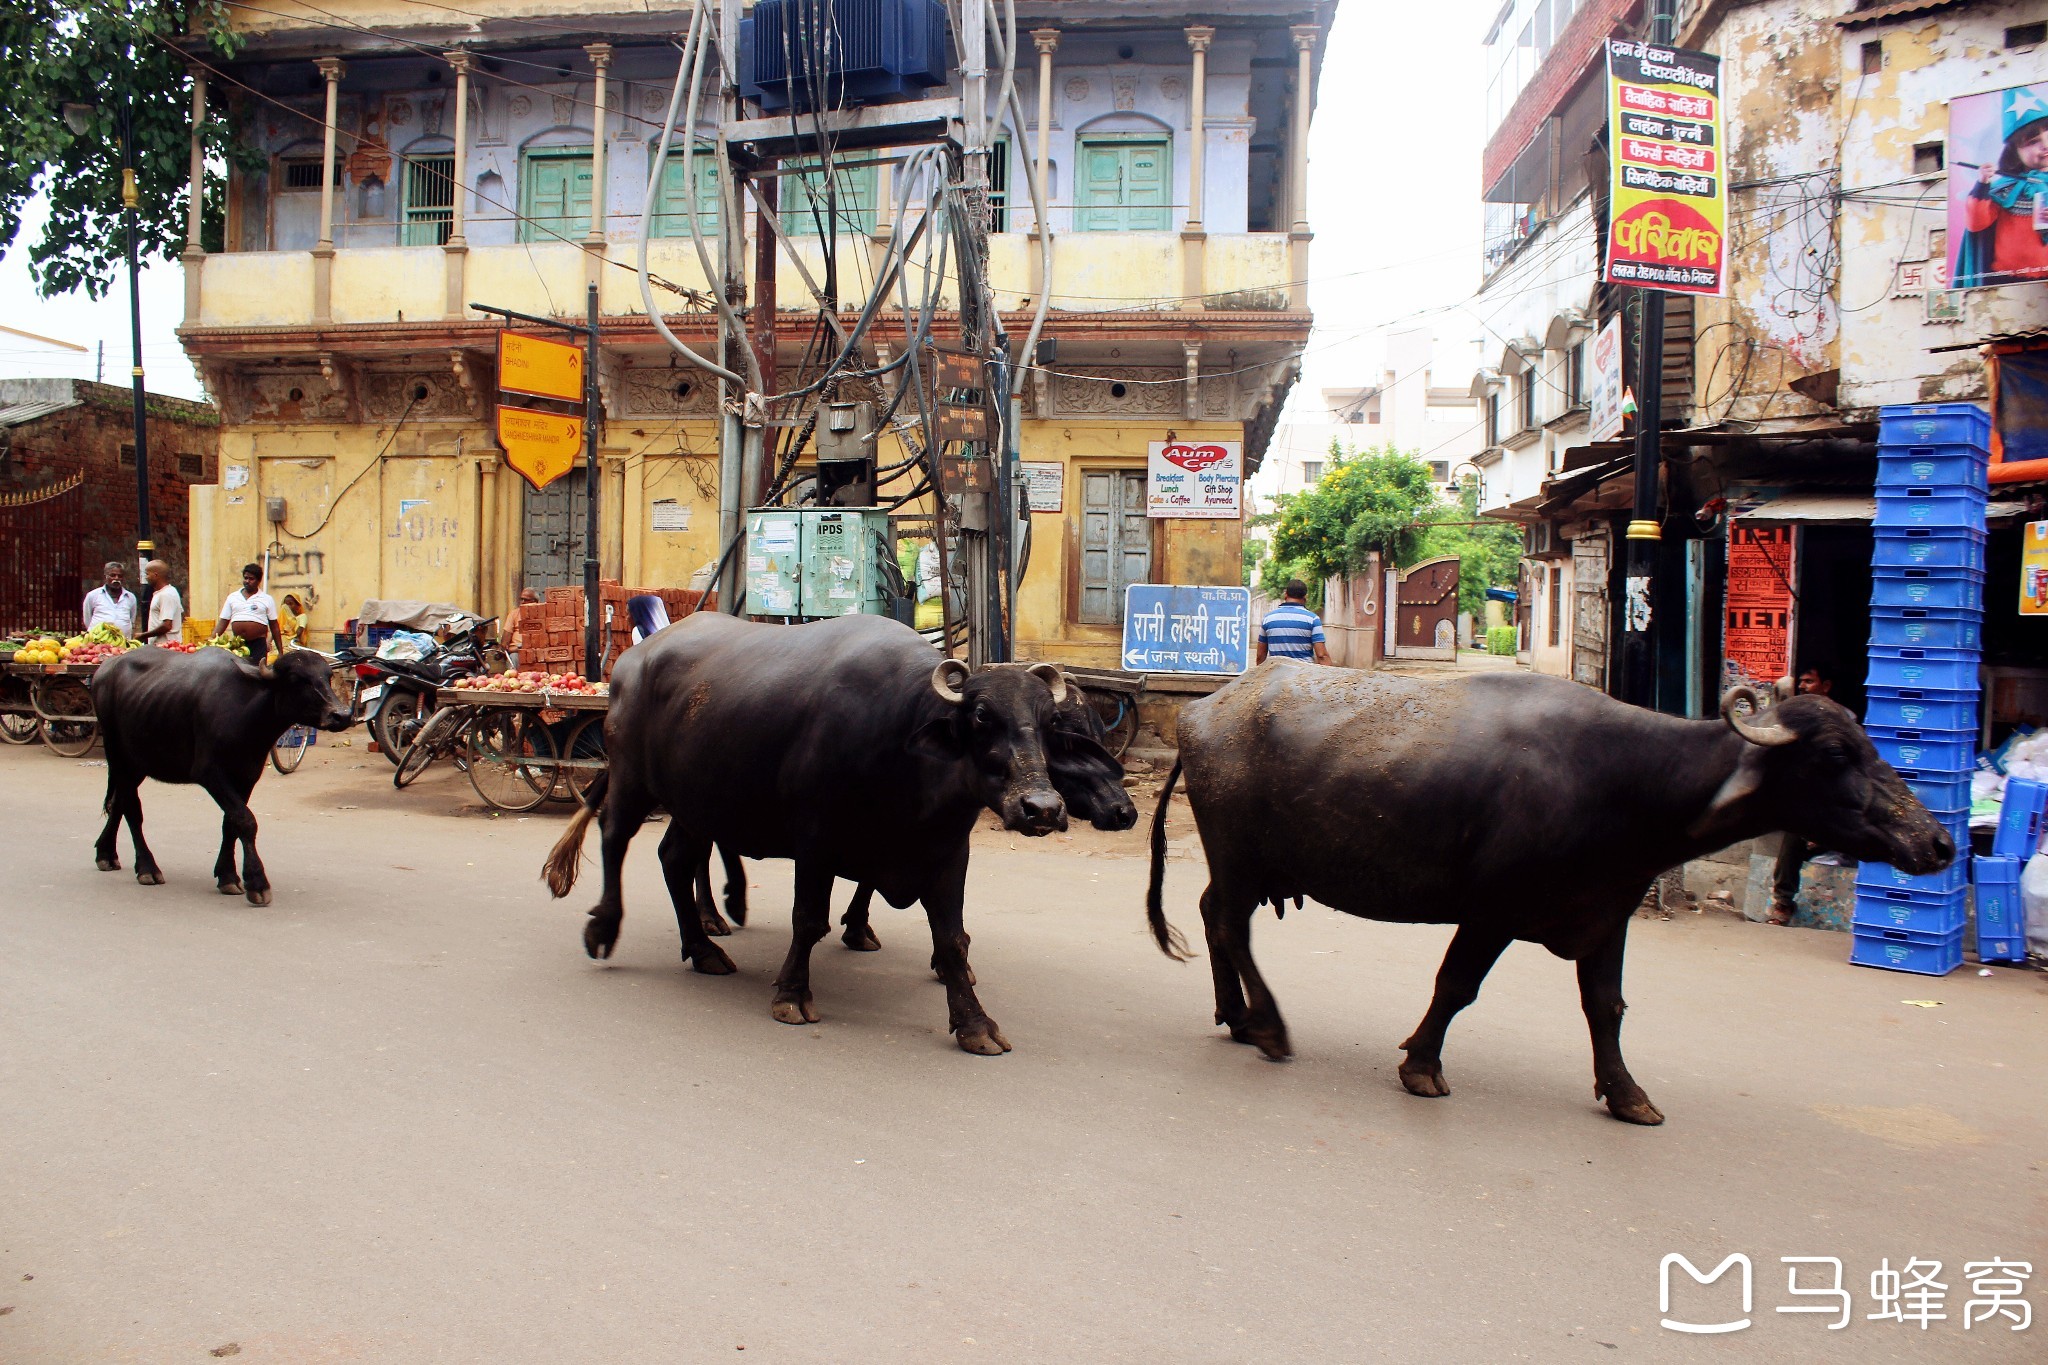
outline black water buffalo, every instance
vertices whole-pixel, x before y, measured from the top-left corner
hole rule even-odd
[[[1520,674],[1429,681],[1285,663],[1266,664],[1179,714],[1179,757],[1154,817],[1148,919],[1163,952],[1185,956],[1161,909],[1165,811],[1183,770],[1211,876],[1200,902],[1214,976],[1217,1022],[1276,1061],[1291,1055],[1286,1028],[1250,953],[1250,920],[1261,901],[1306,896],[1347,913],[1386,921],[1457,924],[1427,1014],[1403,1046],[1402,1083],[1415,1096],[1448,1095],[1439,1059],[1446,1029],[1511,940],[1529,940],[1576,964],[1594,1055],[1595,1091],[1617,1119],[1653,1125],[1663,1117],[1627,1071],[1619,1046],[1625,937],[1632,913],[1656,875],[1700,854],[1774,830],[1789,829],[1821,845],[1918,874],[1944,869],[1956,855],[1952,841],[1870,743],[1847,710],[1818,696],[1795,697],[1756,717],[1741,712],[1763,702],[1750,688],[1730,692],[1718,721],[1679,720],[1622,704],[1569,681]]]
[[[796,861],[792,946],[777,980],[771,1014],[785,1024],[815,1023],[808,959],[829,926],[829,894],[835,877],[872,885],[895,906],[924,903],[958,1046],[988,1056],[1010,1048],[974,994],[962,917],[970,831],[983,806],[996,810],[1008,828],[1038,836],[1066,827],[1065,805],[1049,781],[1044,740],[1066,683],[1056,666],[971,671],[961,662],[941,659],[912,629],[877,617],[849,617],[798,626],[765,625],[699,612],[625,654],[613,676],[606,732],[609,768],[548,858],[543,875],[558,898],[572,888],[586,826],[602,811],[603,893],[584,929],[585,950],[595,959],[610,956],[622,921],[620,874],[628,843],[658,803],[670,816],[659,854],[677,914],[684,958],[705,974],[728,974],[735,966],[704,931],[693,882],[715,843],[736,855]]]
[[[189,653],[143,647],[102,664],[91,681],[91,698],[104,739],[108,770],[105,825],[95,847],[100,870],[118,870],[117,830],[125,817],[133,844],[138,882],[158,886],[165,878],[143,839],[139,786],[144,779],[201,785],[223,810],[222,841],[213,872],[221,894],[245,894],[252,905],[268,905],[272,890],[255,847],[257,822],[247,802],[279,737],[293,724],[335,731],[348,728],[352,716],[330,689],[330,661],[314,651],[289,651],[272,666],[256,667],[218,648]],[[234,849],[238,840],[242,848],[242,875],[235,876]]]
[[[1089,820],[1096,828],[1115,832],[1131,828],[1137,821],[1137,810],[1125,789],[1123,765],[1106,750],[1107,730],[1081,688],[1069,681],[1064,698],[1057,703],[1052,726],[1044,735],[1049,777],[1071,816]],[[861,883],[842,918],[844,946],[857,951],[877,951],[881,946],[871,927],[870,914],[874,886]],[[725,905],[734,922],[744,925],[747,919],[746,874],[737,855],[720,848],[725,877]],[[708,861],[700,870],[697,888],[701,916],[708,934],[721,937],[731,931],[713,906]]]

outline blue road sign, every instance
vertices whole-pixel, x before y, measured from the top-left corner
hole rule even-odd
[[[1131,671],[1218,674],[1239,674],[1247,669],[1251,634],[1250,589],[1242,587],[1133,584],[1127,587],[1122,646],[1122,666]]]

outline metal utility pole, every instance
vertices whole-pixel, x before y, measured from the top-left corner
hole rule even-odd
[[[600,646],[605,635],[600,615],[598,550],[600,482],[598,447],[600,417],[599,358],[599,290],[594,282],[587,286],[585,389],[586,522],[585,527],[584,586],[586,614],[585,645],[585,676],[595,682],[602,674]]]
[[[746,395],[720,379],[719,542],[725,563],[715,587],[721,612],[738,614],[743,557],[735,543],[743,530],[745,509],[745,429],[736,408]],[[743,233],[744,189],[735,184],[728,186],[733,212],[725,213],[723,192],[719,220],[720,287],[736,313],[745,307],[746,288]],[[738,45],[742,0],[719,0],[718,22],[720,150],[723,154],[725,124],[738,116]],[[748,337],[735,334],[719,313],[718,361],[730,369],[744,374],[744,367],[735,364],[739,348],[748,345]]]
[[[139,198],[134,165],[132,101],[124,100],[121,110],[121,187],[126,259],[130,289],[134,449],[137,486],[137,518],[138,588],[146,587],[143,568],[154,555],[151,518],[145,382],[139,285],[137,210]]]
[[[1665,302],[1662,290],[1645,287],[1639,289],[1640,323],[1636,390],[1637,418],[1634,451],[1634,486],[1632,516],[1626,534],[1624,625],[1620,700],[1654,709],[1656,699],[1652,613],[1655,563],[1661,538],[1659,519],[1659,476],[1661,460],[1661,411]],[[1649,41],[1666,46],[1674,40],[1675,17],[1671,0],[1652,0]]]

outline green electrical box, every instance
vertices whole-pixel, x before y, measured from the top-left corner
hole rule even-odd
[[[802,534],[804,513],[795,509],[769,509],[749,512],[747,519],[747,552],[743,579],[746,595],[746,610],[749,615],[792,618],[802,616]]]
[[[890,601],[882,561],[894,558],[888,511],[878,508],[758,509],[748,514],[748,546],[745,578],[748,615],[798,619],[814,619],[856,614],[890,614]]]

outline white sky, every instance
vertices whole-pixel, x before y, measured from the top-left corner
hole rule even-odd
[[[1315,403],[1319,388],[1368,382],[1378,369],[1384,328],[1421,310],[1462,300],[1478,287],[1480,266],[1479,160],[1484,140],[1480,40],[1498,0],[1440,0],[1434,4],[1342,0],[1326,52],[1311,139],[1311,302],[1318,318],[1293,407]],[[97,303],[80,294],[45,300],[36,296],[27,267],[27,246],[40,235],[43,213],[32,205],[20,236],[0,262],[0,324],[83,345],[84,353],[64,352],[0,332],[0,376],[94,376],[96,345],[105,343],[105,381],[127,384],[130,350],[126,272]],[[151,391],[200,398],[200,386],[174,335],[183,307],[182,268],[169,262],[143,272],[144,363]],[[1479,334],[1477,323],[1454,310],[1431,319],[1440,341],[1461,342]]]

